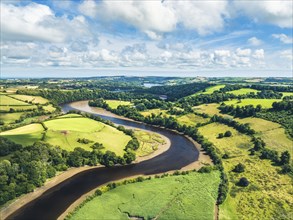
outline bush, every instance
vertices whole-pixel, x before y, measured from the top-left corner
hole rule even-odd
[[[233,170],[235,172],[240,173],[244,172],[245,168],[245,165],[244,165],[240,163],[238,164],[237,164]]]
[[[210,166],[205,166],[201,167],[198,171],[200,173],[209,173],[214,169]]]
[[[230,156],[228,153],[225,153],[222,157],[223,159],[227,159],[231,157]]]
[[[226,131],[224,135],[224,137],[231,137],[232,135],[231,131]]]
[[[99,189],[98,188],[95,192],[96,197],[97,196],[101,196],[102,195],[102,191]]]
[[[218,136],[219,139],[224,137],[224,134],[223,133],[219,133]]]
[[[237,185],[243,187],[247,187],[250,183],[247,178],[243,177],[241,178],[240,179]]]

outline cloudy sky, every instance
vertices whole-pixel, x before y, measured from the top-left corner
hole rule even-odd
[[[66,0],[27,1],[23,0],[1,0],[1,77],[54,76],[87,76],[113,74],[150,75],[187,75],[194,76],[198,75],[215,76],[292,76],[292,48],[293,4],[291,0],[272,0],[268,1],[250,0],[181,1],[169,0]]]

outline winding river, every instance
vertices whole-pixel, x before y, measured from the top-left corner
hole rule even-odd
[[[89,107],[87,101],[82,101],[63,105],[62,106],[62,111],[67,112],[70,110],[78,110],[98,115],[105,119],[109,120],[116,124],[138,128],[156,132],[169,138],[171,145],[169,149],[163,153],[151,159],[135,164],[124,166],[120,166],[109,168],[97,168],[81,172],[68,179],[56,186],[48,190],[42,195],[21,208],[8,217],[7,219],[26,219],[31,220],[35,219],[39,220],[56,219],[75,201],[84,194],[105,183],[136,175],[144,175],[155,174],[173,170],[178,170],[190,164],[198,159],[199,153],[192,142],[182,135],[178,134],[175,132],[123,119],[110,116],[97,114],[94,108]]]

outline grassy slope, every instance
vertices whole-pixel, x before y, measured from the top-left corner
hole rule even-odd
[[[28,105],[24,106],[0,106],[0,111],[5,111],[7,112],[11,109],[9,108],[13,108],[15,110],[19,111],[23,111],[37,109],[37,106],[33,105]]]
[[[211,103],[213,104],[204,104],[197,106],[193,107],[193,111],[194,110],[197,112],[201,113],[205,113],[209,115],[210,116],[212,116],[216,114],[219,115],[232,118],[232,116],[225,114],[221,114],[219,108],[218,110],[219,104],[215,103]]]
[[[17,112],[19,113],[1,113],[0,116],[0,120],[4,121],[5,124],[13,123],[14,122],[20,118],[22,114],[25,114],[21,112]]]
[[[20,101],[18,100],[5,95],[0,95],[0,105],[14,105],[12,106],[16,105],[15,106],[21,105],[20,106],[24,105],[28,106],[29,104],[22,101]]]
[[[21,144],[25,146],[31,145],[32,144],[38,140],[39,140],[42,138],[42,134],[44,131],[44,130],[41,124],[31,124],[29,125],[24,126],[14,129],[10,130],[0,133],[0,135],[5,137],[16,143]]]
[[[54,145],[58,145],[67,150],[72,150],[76,147],[82,147],[88,150],[93,143],[87,144],[81,144],[77,142],[77,138],[85,138],[97,142],[104,144],[105,150],[110,150],[114,152],[118,155],[123,155],[123,150],[126,145],[131,138],[120,131],[112,127],[96,121],[86,118],[62,118],[45,122],[45,124],[49,129],[48,133],[47,131],[45,142],[46,141]],[[62,131],[67,131],[67,134],[62,133]]]
[[[270,160],[260,160],[258,156],[250,156],[248,149],[251,145],[249,137],[239,133],[234,129],[225,125],[214,123],[199,128],[200,133],[204,135],[209,140],[215,144],[220,154],[224,154],[226,151],[230,153],[231,158],[223,160],[224,169],[228,173],[230,190],[228,198],[220,207],[220,219],[274,219],[272,218],[278,219],[284,216],[288,218],[288,214],[293,206],[293,200],[292,195],[293,189],[292,184],[292,180],[289,176],[277,174],[279,169],[280,168],[272,166]],[[235,185],[241,177],[245,177],[250,181],[250,185],[245,188],[239,187]],[[243,163],[246,167],[245,172],[240,174],[232,172],[232,169],[239,163]],[[227,130],[232,131],[233,136],[229,138],[217,139],[217,134]]]
[[[136,151],[136,155],[139,156],[145,156],[149,154],[158,149],[159,145],[166,143],[165,142],[165,140],[159,135],[155,133],[145,131],[141,130],[135,130],[135,138],[136,136],[138,140],[140,144],[140,145],[139,149]]]
[[[284,97],[289,96],[293,96],[293,92],[282,92],[283,96]]]
[[[227,105],[235,105],[235,106],[239,105],[240,107],[243,106],[249,105],[258,106],[256,105],[261,104],[263,108],[271,108],[273,103],[283,101],[280,99],[242,99],[240,103],[237,103],[240,101],[236,100],[234,100],[223,102]]]
[[[43,106],[43,108],[45,111],[50,112],[50,113],[55,111],[57,109],[54,107],[50,104],[50,105]]]
[[[106,102],[109,106],[110,108],[115,109],[120,105],[131,105],[131,102],[126,101],[112,100],[106,100]]]
[[[293,152],[293,147],[292,140],[289,139],[285,133],[285,129],[280,126],[282,125],[270,121],[258,118],[254,118],[248,117],[250,118],[237,119],[239,118],[234,119],[244,124],[247,123],[257,132],[257,136],[259,136],[263,139],[266,144],[268,148],[276,150],[281,152],[282,151],[289,150],[289,152]]]
[[[260,91],[258,90],[247,88],[241,88],[241,89],[230,91],[226,93],[230,93],[236,95],[243,95],[253,92],[255,94]]]
[[[45,141],[53,145],[59,146],[63,149],[71,151],[76,147],[81,147],[87,150],[91,150],[90,146],[94,143],[84,144],[78,143],[77,140],[79,138],[85,138],[93,141],[94,142],[98,142],[103,144],[105,148],[104,150],[110,150],[114,152],[118,155],[122,156],[124,152],[123,150],[126,145],[131,138],[131,137],[126,135],[122,132],[112,127],[96,121],[86,118],[79,117],[81,118],[64,118],[52,120],[44,122],[48,129],[46,133],[44,141]],[[32,144],[42,138],[43,128],[40,124],[32,124],[26,126],[0,133],[2,135],[17,143],[22,144],[25,146]]]
[[[148,110],[140,112],[144,117],[146,117],[152,114],[158,115],[162,113],[162,116],[169,116],[169,113],[168,115],[167,110],[155,109],[152,109]]]
[[[115,189],[105,193],[101,196],[96,197],[87,203],[73,215],[71,219],[129,219],[126,213],[128,213],[132,216],[140,216],[149,219],[156,217],[159,219],[210,219],[210,220],[214,219],[214,208],[217,195],[219,180],[219,172],[213,172],[208,174],[190,173],[189,175],[179,176],[172,176],[159,179],[154,179],[136,183],[120,186]]]
[[[10,96],[15,98],[16,99],[24,101],[26,101],[30,102],[30,101],[35,104],[44,104],[48,102],[48,100],[42,97],[38,96],[23,95],[19,95],[13,94],[15,95],[10,95]]]
[[[204,118],[200,116],[196,115],[192,113],[190,113],[182,116],[176,117],[177,121],[181,124],[184,124],[188,126],[194,126],[198,123],[204,123],[210,120],[208,118]]]

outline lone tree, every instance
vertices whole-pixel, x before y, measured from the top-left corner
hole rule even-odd
[[[231,137],[232,135],[231,131],[226,131],[224,135],[224,137]]]
[[[245,165],[241,164],[243,163],[238,163],[240,164],[237,164],[233,170],[234,172],[241,173],[245,171]]]
[[[247,187],[249,184],[249,182],[247,178],[244,177],[240,178],[240,179],[237,185],[243,187]]]

